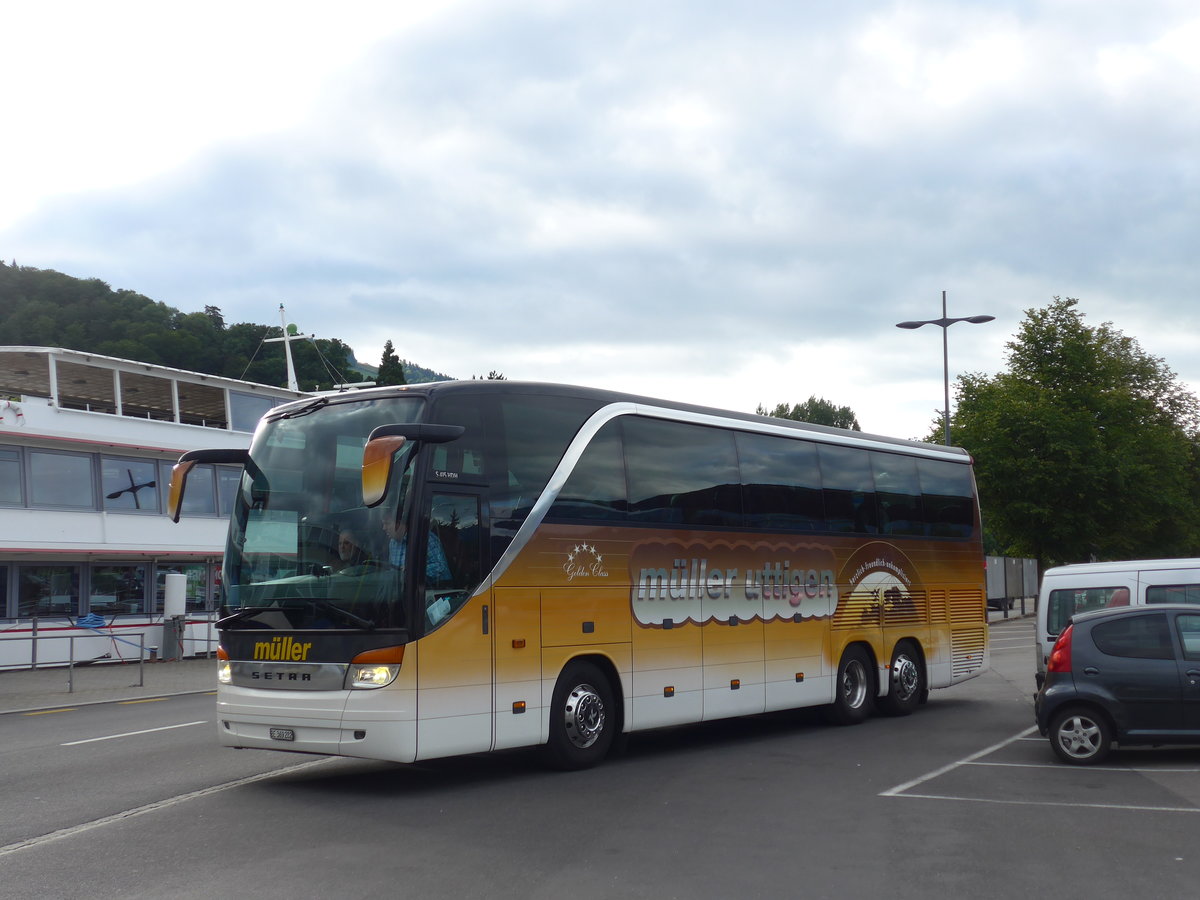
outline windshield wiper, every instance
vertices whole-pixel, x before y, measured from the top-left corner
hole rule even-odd
[[[219,618],[215,624],[218,629],[227,629],[233,626],[237,622],[243,619],[253,616],[271,609],[279,609],[276,607],[243,607],[232,612],[225,616]]]
[[[289,608],[295,609],[292,603],[297,602],[311,605],[314,610],[328,614],[339,619],[342,624],[348,624],[367,631],[373,631],[377,626],[373,620],[364,618],[325,600],[306,598],[286,601],[284,606],[274,605],[267,607],[246,607],[240,608],[217,620],[216,625],[217,629],[230,629],[240,621],[268,611],[286,613]],[[258,627],[270,627],[264,625]]]
[[[316,610],[332,614],[339,617],[345,622],[368,631],[373,631],[376,627],[376,623],[372,620],[362,618],[351,612],[326,601],[315,599],[310,599],[306,601],[311,603]]]
[[[306,415],[328,404],[331,399],[327,396],[323,396],[315,399],[309,403],[298,408],[281,414],[277,419],[287,419],[294,418]]]

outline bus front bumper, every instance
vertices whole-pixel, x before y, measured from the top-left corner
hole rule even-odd
[[[411,762],[416,758],[415,704],[406,700],[401,692],[384,689],[368,691],[302,691],[270,690],[221,685],[217,695],[217,735],[221,746]]]

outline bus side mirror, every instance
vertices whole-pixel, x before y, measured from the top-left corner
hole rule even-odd
[[[370,508],[379,505],[386,496],[397,454],[409,445],[415,445],[419,442],[444,443],[455,440],[465,432],[464,426],[425,424],[395,424],[376,427],[371,433],[363,452],[361,480],[363,506]]]
[[[198,464],[236,464],[245,466],[249,461],[249,451],[244,449],[208,449],[189,451],[183,454],[172,470],[168,498],[168,514],[173,522],[179,522],[188,474]]]
[[[386,495],[395,456],[409,441],[402,435],[378,436],[373,435],[364,448],[361,476],[363,506],[373,508],[382,502]]]

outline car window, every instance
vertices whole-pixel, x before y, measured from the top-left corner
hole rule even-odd
[[[1177,617],[1177,622],[1185,658],[1191,660],[1200,660],[1200,614],[1182,614]]]
[[[1058,634],[1064,629],[1073,615],[1102,608],[1129,605],[1130,593],[1128,587],[1118,586],[1060,589],[1051,591],[1048,602],[1047,631],[1051,634]]]
[[[1100,652],[1112,656],[1149,659],[1174,659],[1166,617],[1160,613],[1123,617],[1094,625],[1091,634],[1093,642]]]
[[[1189,603],[1200,604],[1200,584],[1179,584],[1177,585],[1163,585],[1147,587],[1145,600],[1146,604],[1171,603]]]

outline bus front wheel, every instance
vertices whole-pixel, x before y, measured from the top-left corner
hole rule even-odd
[[[852,725],[861,723],[869,717],[872,711],[873,681],[871,674],[871,663],[866,653],[859,647],[848,647],[840,660],[836,678],[834,702],[825,709],[825,717],[830,723],[840,725]]]
[[[584,661],[568,664],[556,683],[550,712],[549,737],[545,750],[548,761],[556,768],[574,770],[594,766],[606,756],[613,742],[616,722],[613,692],[608,679],[595,664]]]

